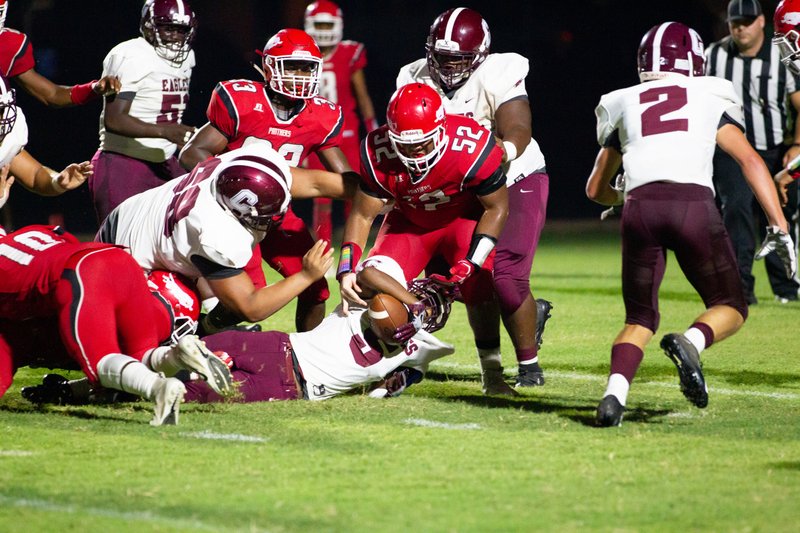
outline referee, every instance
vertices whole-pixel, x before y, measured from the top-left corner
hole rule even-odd
[[[761,156],[772,174],[777,174],[790,159],[800,154],[800,127],[795,119],[793,128],[788,128],[787,115],[795,116],[800,107],[800,80],[788,72],[780,60],[779,51],[765,35],[765,20],[759,0],[731,0],[728,5],[728,26],[730,35],[710,45],[706,51],[706,74],[730,79],[743,103],[747,139]],[[721,205],[724,223],[733,243],[748,305],[758,303],[754,291],[755,280],[752,269],[756,246],[764,237],[767,223],[762,211],[757,206],[738,164],[724,152],[717,149],[714,159],[714,182]],[[765,258],[768,279],[776,298],[781,303],[798,300],[799,281],[788,277],[777,254],[773,252]],[[789,222],[789,234],[796,237],[797,187],[796,183],[790,187],[789,200],[783,214]]]

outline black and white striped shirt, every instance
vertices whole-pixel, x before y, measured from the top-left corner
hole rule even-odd
[[[772,44],[770,36],[766,36],[762,47],[754,57],[744,57],[740,55],[734,42],[730,36],[710,45],[706,50],[706,75],[722,77],[731,81],[743,104],[747,139],[758,150],[766,150],[774,148],[783,143],[785,129],[787,125],[787,108],[792,109],[787,96],[800,89],[800,79],[790,74],[780,60],[778,48]]]

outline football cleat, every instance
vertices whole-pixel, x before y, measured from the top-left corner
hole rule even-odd
[[[177,425],[178,421],[180,404],[183,400],[186,391],[185,387],[181,381],[175,378],[167,378],[159,377],[153,388],[153,400],[155,403],[154,416],[150,423],[151,426],[172,425]]]
[[[543,340],[542,338],[546,323],[551,316],[550,312],[553,308],[552,302],[542,299],[537,299],[535,300],[537,311],[537,318],[535,338],[537,349],[541,347]]]
[[[661,339],[660,346],[677,367],[680,379],[681,391],[688,400],[699,408],[705,408],[708,403],[708,396],[706,383],[702,371],[702,364],[697,350],[683,334],[667,334]]]
[[[43,378],[42,383],[38,385],[23,387],[21,390],[22,397],[33,404],[47,404],[66,405],[74,403],[74,399],[72,391],[68,384],[68,380],[64,376],[57,374],[46,374]]]
[[[177,350],[178,358],[184,368],[198,374],[217,394],[226,395],[232,388],[233,379],[229,367],[223,360],[208,349],[203,341],[193,335],[189,335],[182,338],[176,346],[171,349]]]
[[[545,382],[543,371],[538,363],[519,365],[519,371],[515,381],[515,388],[528,387],[543,386]]]
[[[596,416],[596,425],[600,427],[614,427],[621,426],[625,408],[613,394],[609,394],[602,399],[597,409]]]
[[[493,395],[516,396],[520,394],[505,381],[502,368],[498,369],[492,369],[482,370],[481,374],[482,388],[482,392],[486,395],[495,396]]]

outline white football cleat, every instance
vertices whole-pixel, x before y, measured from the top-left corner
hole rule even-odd
[[[226,395],[232,390],[233,378],[227,364],[219,357],[209,350],[204,342],[194,335],[188,335],[180,339],[174,349],[181,364],[185,368],[200,375],[217,394]]]
[[[155,403],[154,416],[150,423],[151,426],[172,425],[177,425],[178,421],[180,404],[183,400],[186,390],[184,384],[179,380],[175,378],[167,378],[159,377],[153,388],[152,399]]]

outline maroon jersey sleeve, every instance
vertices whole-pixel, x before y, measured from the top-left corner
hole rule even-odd
[[[12,29],[5,28],[0,33],[0,69],[3,75],[7,77],[14,77],[34,68],[35,62],[33,55],[33,48],[28,38],[25,34]]]

